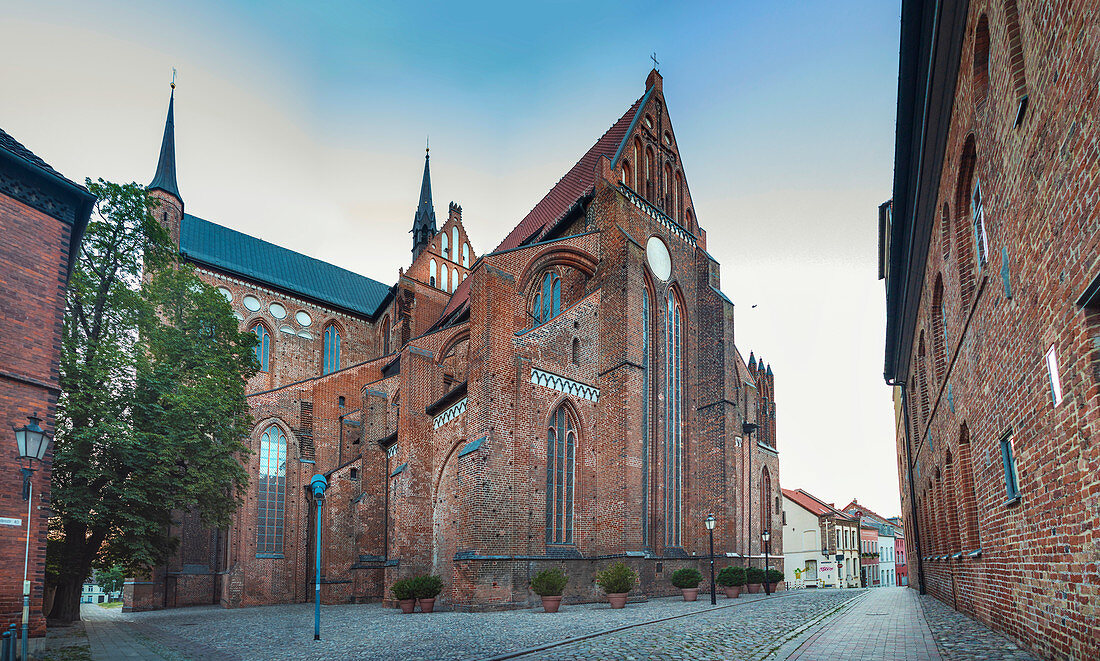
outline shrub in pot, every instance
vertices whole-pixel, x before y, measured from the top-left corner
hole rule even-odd
[[[414,612],[416,600],[415,580],[407,577],[394,582],[390,589],[393,596],[399,603],[402,613],[408,614]]]
[[[532,579],[530,584],[531,590],[541,597],[544,612],[551,613],[556,613],[560,606],[564,589],[568,581],[568,577],[561,569],[553,568],[538,572]]]
[[[675,571],[671,574],[670,579],[673,585],[681,589],[684,601],[696,601],[698,596],[698,586],[702,579],[701,573],[696,569],[692,567],[683,567]]]
[[[441,593],[443,586],[443,582],[440,576],[433,575],[423,575],[413,579],[414,587],[414,591],[422,612],[426,613],[430,613],[434,611],[434,604],[437,596]]]
[[[783,572],[775,569],[768,569],[766,573],[766,581],[772,586],[771,591],[775,591],[777,585],[783,582],[784,578]]]
[[[717,577],[717,582],[723,589],[728,598],[738,598],[742,588],[746,581],[746,573],[744,568],[739,566],[727,566],[720,571]]]
[[[765,581],[765,573],[763,569],[755,567],[746,568],[746,583],[749,587],[749,593],[760,593],[762,590],[761,584]]]
[[[629,591],[634,587],[637,580],[637,574],[622,562],[617,562],[606,569],[597,573],[596,582],[607,595],[612,609],[624,608]]]

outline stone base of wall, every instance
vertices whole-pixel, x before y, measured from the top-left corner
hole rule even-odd
[[[163,580],[138,580],[134,579],[125,581],[123,591],[123,612],[137,612],[163,609],[165,605],[164,584]]]

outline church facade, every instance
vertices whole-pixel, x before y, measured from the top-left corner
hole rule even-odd
[[[460,609],[521,607],[536,602],[528,581],[541,568],[562,567],[570,576],[566,601],[598,600],[594,572],[622,559],[640,573],[636,596],[671,594],[670,572],[688,564],[704,570],[709,538],[703,521],[714,513],[716,563],[764,566],[763,530],[771,532],[771,550],[783,549],[773,374],[763,360],[744,360],[734,337],[734,304],[721,292],[719,263],[706,251],[706,234],[696,216],[658,72],[652,71],[643,94],[491,252],[475,255],[458,205],[452,202],[443,223],[435,219],[427,154],[414,224],[411,262],[389,286],[185,213],[175,176],[173,104],[169,111],[157,174],[149,188],[184,257],[224,293],[244,327],[258,335],[260,372],[248,384],[254,425],[247,462],[251,480],[244,504],[229,530],[206,530],[189,514],[178,517],[179,552],[169,563],[125,587],[127,610],[216,603],[229,607],[308,601],[313,596],[316,508],[307,488],[313,474],[324,473],[330,484],[321,512],[322,597],[328,604],[387,600],[393,580],[421,573],[439,574],[445,583],[441,604]]]

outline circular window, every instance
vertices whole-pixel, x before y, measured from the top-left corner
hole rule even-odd
[[[261,306],[259,299],[254,296],[250,295],[246,295],[242,300],[244,307],[251,312],[255,312],[259,310]]]
[[[287,312],[284,306],[278,303],[270,303],[269,309],[270,313],[277,319],[282,319],[287,316]]]
[[[312,320],[310,315],[304,311],[300,311],[296,313],[295,318],[298,324],[304,327],[308,327],[312,324]]]
[[[227,302],[232,302],[233,298],[232,292],[228,288],[224,287],[218,287],[218,291],[224,296]]]
[[[655,236],[648,239],[646,250],[647,260],[651,270],[656,277],[663,281],[667,281],[671,274],[671,257],[666,245],[662,240]]]

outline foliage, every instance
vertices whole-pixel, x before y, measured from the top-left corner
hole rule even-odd
[[[122,590],[125,578],[124,573],[120,565],[115,564],[95,572],[96,583],[108,594],[119,592]]]
[[[686,589],[696,588],[702,580],[702,575],[697,569],[690,567],[684,567],[677,570],[672,573],[670,579],[673,585],[678,588]]]
[[[605,593],[610,594],[619,594],[629,592],[634,586],[637,580],[637,576],[636,572],[628,567],[622,562],[617,562],[606,569],[597,573],[596,582]]]
[[[763,569],[755,567],[751,567],[746,569],[746,582],[749,584],[760,584],[764,582],[765,574]]]
[[[561,596],[568,581],[568,577],[560,568],[553,568],[540,571],[531,580],[530,585],[533,592],[540,596]]]
[[[423,575],[412,578],[413,584],[413,590],[416,598],[421,599],[431,599],[436,597],[442,592],[443,586],[443,582],[441,577],[436,575]]]
[[[766,573],[767,578],[767,582],[772,584],[780,582],[784,580],[784,574],[782,571],[775,569],[768,569]]]
[[[126,574],[141,574],[171,555],[179,541],[170,534],[174,514],[193,510],[207,526],[225,526],[240,503],[247,478],[239,458],[249,450],[239,440],[249,435],[251,422],[245,397],[245,380],[256,372],[255,335],[241,332],[228,304],[216,289],[200,281],[191,267],[179,263],[168,233],[152,216],[153,199],[138,185],[87,181],[88,189],[97,196],[96,213],[88,226],[68,286],[61,350],[60,383],[52,483],[48,574],[58,589],[51,618],[63,622],[79,618],[79,588],[93,569],[119,565]]]
[[[396,600],[401,601],[416,598],[416,580],[412,578],[406,578],[395,581],[391,587],[391,592]]]
[[[740,566],[728,566],[719,571],[716,582],[723,587],[732,587],[745,585],[746,581],[746,572],[744,568]]]

